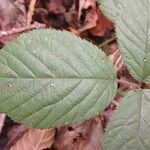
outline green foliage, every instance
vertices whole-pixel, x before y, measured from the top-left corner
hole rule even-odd
[[[128,0],[116,0],[118,1],[112,0],[110,3],[109,0],[101,0],[102,3],[101,6],[104,11],[104,13],[116,23],[116,32],[118,40],[119,46],[120,51],[124,61],[127,66],[129,71],[132,76],[142,84],[143,82],[150,83],[150,0],[134,0],[136,1]],[[150,116],[149,118],[150,112],[150,89],[138,89],[138,90],[130,92],[124,97],[119,107],[111,119],[106,129],[106,132],[104,146],[104,150],[127,150],[131,149],[142,150],[150,150]],[[111,10],[115,10],[113,14]]]
[[[119,11],[117,5],[118,7],[118,1],[120,0],[98,0],[100,8],[103,12],[111,21],[115,22],[116,20],[117,14],[118,16]]]
[[[97,115],[107,107],[115,95],[117,86],[116,81],[116,73],[113,68],[113,66],[103,52],[90,43],[75,36],[70,33],[53,30],[36,30],[22,35],[13,42],[4,47],[0,52],[0,111],[6,113],[16,121],[25,124],[29,127],[42,128],[54,127],[81,122]],[[100,6],[104,12],[110,19],[116,23],[116,32],[121,53],[124,61],[128,68],[131,75],[141,83],[150,83],[150,0],[99,0],[101,4]],[[104,150],[150,150],[150,89],[143,89],[140,86],[139,89],[129,92],[123,99],[110,121],[106,131],[104,146]]]
[[[107,127],[105,138],[104,150],[150,150],[150,90],[138,90],[136,91],[132,91],[130,92],[124,97],[117,110],[113,115]]]
[[[120,12],[119,15],[116,20],[116,31],[118,39],[120,51],[121,51],[123,59],[127,66],[132,76],[136,79],[140,81],[149,82],[150,84],[150,1],[140,0],[136,0],[136,2],[131,0],[125,0],[125,1],[120,4],[122,4],[120,8],[119,7]]]
[[[31,32],[24,34],[3,48],[0,52],[0,111],[6,113],[16,121],[24,124],[29,127],[40,128],[44,128],[53,127],[76,123],[93,117],[106,108],[115,95],[116,89],[116,74],[113,68],[113,66],[103,52],[88,42],[80,39],[70,33],[53,30],[36,30]]]
[[[101,4],[100,6],[103,11],[110,19],[116,23],[116,31],[119,44],[119,47],[122,54],[122,56],[132,76],[139,81],[150,82],[150,29],[150,1],[144,0],[135,0],[137,1],[127,0],[123,1],[119,0],[100,0]]]

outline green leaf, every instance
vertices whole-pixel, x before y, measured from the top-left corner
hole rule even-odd
[[[113,66],[106,57],[104,53],[90,43],[75,36],[70,33],[53,30],[35,30],[33,31],[22,35],[13,42],[9,44],[0,51],[0,111],[6,113],[16,121],[24,124],[29,127],[44,128],[54,127],[63,125],[76,123],[93,117],[106,108],[115,95],[116,89],[116,73],[113,68]]]
[[[132,91],[127,94],[123,99],[120,104],[120,105],[117,110],[113,115],[108,125],[106,130],[104,146],[104,150],[150,150],[150,90],[140,90],[136,91]]]
[[[132,76],[136,79],[140,81],[150,83],[150,6],[150,1],[148,0],[134,0],[136,1],[130,0],[123,0],[120,4],[119,11],[120,9],[120,15],[116,18],[118,18],[116,22],[116,30],[119,43],[119,46],[124,60]]]
[[[116,17],[117,17],[119,11],[118,8],[118,1],[120,0],[98,0],[100,4],[99,6],[102,11],[111,21],[115,22],[116,21]]]

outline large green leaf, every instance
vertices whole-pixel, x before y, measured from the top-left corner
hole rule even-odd
[[[115,22],[116,20],[116,18],[119,12],[118,6],[119,0],[99,0],[97,1],[101,4],[100,5],[99,4],[100,8],[103,12],[111,21]]]
[[[149,82],[150,82],[150,0],[123,0],[120,4],[119,6],[120,14],[117,18],[116,25],[116,30],[119,43],[119,46],[124,60],[127,65],[130,72],[134,78],[140,81]]]
[[[16,121],[25,124],[30,127],[44,128],[58,126],[75,123],[88,119],[96,115],[106,107],[114,97],[116,90],[116,74],[111,63],[109,61],[103,52],[96,47],[86,41],[80,39],[70,33],[53,30],[37,30],[24,34],[18,38],[13,42],[9,44],[0,51],[0,111],[6,113]]]
[[[113,115],[106,130],[104,148],[104,150],[150,150],[150,90],[140,90],[136,91],[132,91],[127,94],[127,96],[125,96],[117,110]]]

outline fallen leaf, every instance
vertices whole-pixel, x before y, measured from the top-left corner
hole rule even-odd
[[[83,8],[84,9],[88,9],[89,7],[96,8],[96,0],[79,0],[79,6],[78,17],[78,21],[81,17]]]
[[[10,150],[42,150],[48,148],[50,148],[54,141],[55,129],[39,130],[41,129],[29,129],[22,137],[22,138],[17,141],[16,144],[11,147]]]
[[[47,5],[47,9],[49,13],[60,14],[64,14],[65,12],[65,8],[62,4],[62,0],[50,0],[48,4]]]
[[[5,0],[5,3],[4,0],[0,0],[0,28],[5,35],[5,31],[10,30],[14,28],[18,28],[26,25],[26,13],[24,0]],[[5,36],[7,37],[0,38],[0,47],[2,47],[10,41],[15,39],[18,35],[19,34],[12,34],[14,35]]]
[[[80,32],[82,32],[92,28],[96,26],[97,25],[98,15],[96,11],[94,10],[96,9],[91,9],[89,10],[88,10],[85,16],[85,19],[83,25],[77,30]]]
[[[97,119],[93,120],[95,121],[92,121],[91,125],[91,129],[89,131],[90,135],[88,139],[89,140],[85,140],[81,143],[83,144],[80,144],[79,150],[102,150],[103,135],[104,133],[103,134],[103,129],[102,125],[101,120],[100,121],[98,117]]]
[[[57,133],[57,137],[55,142],[54,143],[54,148],[57,150],[101,150],[101,148],[103,137],[103,130],[102,126],[101,121],[98,116],[98,118],[96,119],[87,121],[81,124],[76,125],[68,127],[69,128],[64,128],[60,129]]]
[[[15,34],[10,35],[0,38],[0,42],[1,48],[5,45],[9,43],[11,41],[15,39],[18,35],[17,33]]]
[[[0,26],[1,30],[8,30],[12,28],[18,27],[26,25],[26,12],[25,7],[24,0],[5,0],[5,3],[4,0],[0,0]]]
[[[98,10],[100,9],[97,9],[98,19],[96,23],[95,27],[94,27],[89,30],[90,34],[91,34],[95,36],[104,36],[105,34],[108,30],[112,30],[114,27],[113,23],[106,18],[102,13],[102,12]]]
[[[97,11],[96,0],[80,0],[79,3],[78,19],[81,22],[83,22],[78,29],[79,32],[82,32],[92,28],[96,26],[97,25],[98,15]],[[85,19],[82,19],[83,18]]]
[[[150,89],[150,84],[147,84],[143,83],[144,90],[145,89]]]
[[[80,33],[78,32],[79,31],[71,27],[68,28],[70,32],[78,36],[80,36]]]
[[[77,17],[77,5],[76,7],[77,2],[76,1],[78,0],[48,0],[44,1],[40,0],[38,2],[37,0],[36,8],[34,13],[33,20],[36,21],[43,23],[44,23],[48,26],[46,27],[51,27],[59,29],[69,28],[68,27],[70,24],[73,27],[75,27],[78,22]]]
[[[6,131],[4,129],[4,132],[8,131],[6,132],[8,133],[4,133],[6,134],[5,136],[7,137],[7,141],[4,145],[2,149],[2,150],[6,150],[11,149],[9,148],[17,142],[15,141],[18,141],[24,134],[25,133],[29,130],[28,129],[22,125],[15,125],[17,124],[9,126],[11,125],[9,124],[12,124],[11,120],[7,118],[6,122],[7,120],[7,122],[5,126],[6,127]]]

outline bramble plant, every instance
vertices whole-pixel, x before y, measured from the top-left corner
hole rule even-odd
[[[44,128],[57,127],[77,123],[91,118],[97,115],[105,109],[113,99],[116,94],[117,88],[117,81],[116,72],[113,67],[113,65],[102,51],[87,41],[83,40],[68,32],[46,29],[44,30],[35,30],[21,35],[14,41],[5,46],[0,52],[0,111],[8,115],[17,122],[24,124],[28,127],[37,128]],[[100,7],[108,17],[115,23],[116,29],[116,33],[120,50],[125,64],[126,64],[131,75],[140,83],[135,90],[131,91],[124,97],[119,106],[113,115],[106,129],[103,150],[150,150],[150,89],[144,89],[142,85],[150,83],[150,0],[99,0],[101,3]]]

